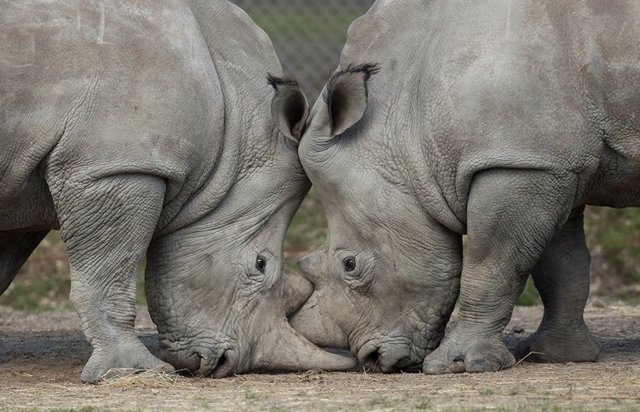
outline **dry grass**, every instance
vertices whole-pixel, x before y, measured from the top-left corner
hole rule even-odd
[[[151,370],[121,369],[110,369],[104,376],[105,379],[99,384],[104,386],[121,389],[126,388],[167,388],[178,389],[182,386],[183,389],[187,388],[191,380],[183,376],[176,372],[172,373],[168,373]]]
[[[640,306],[620,306],[588,307],[586,317],[589,324],[605,345],[601,362],[559,365],[520,363],[514,368],[496,373],[428,376],[417,373],[386,375],[371,373],[327,373],[319,371],[283,374],[248,374],[218,380],[152,372],[126,373],[97,385],[82,385],[78,378],[91,350],[80,333],[77,316],[51,313],[35,316],[1,311],[0,348],[0,368],[0,410],[159,410],[223,410],[310,411],[469,410],[640,410]],[[542,313],[539,308],[517,308],[505,339],[512,343],[534,331]],[[142,311],[137,328],[147,346],[153,343],[149,320]]]

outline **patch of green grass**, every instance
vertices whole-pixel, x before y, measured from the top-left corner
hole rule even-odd
[[[18,310],[31,311],[37,312],[58,309],[67,310],[72,307],[68,299],[70,287],[69,271],[66,254],[66,250],[57,232],[51,232],[41,243],[18,273],[10,286],[0,297],[0,305],[6,305]]]
[[[1,304],[10,306],[17,310],[38,312],[56,309],[70,309],[70,304],[65,297],[68,297],[70,288],[70,281],[68,276],[60,276],[53,274],[36,277],[31,277],[19,278],[14,281],[7,292],[3,295],[0,301]]]
[[[597,278],[605,294],[616,293],[620,285],[634,285],[640,282],[640,209],[636,208],[624,209],[618,209],[595,207],[588,207],[585,213],[585,233],[592,257],[592,279]]]
[[[522,293],[518,299],[515,305],[524,306],[531,306],[538,305],[542,303],[541,298],[537,290],[534,285],[533,281],[530,276],[527,280],[525,287]]]
[[[255,401],[261,399],[261,397],[259,393],[254,392],[251,388],[247,388],[246,390],[245,388],[244,395],[245,399],[251,401]]]
[[[295,215],[289,228],[285,240],[284,249],[291,253],[303,252],[310,251],[322,245],[326,238],[326,232],[327,224],[325,214],[316,189],[312,187]]]
[[[562,410],[562,408],[557,405],[553,404],[551,401],[547,401],[541,406],[541,410],[545,412],[558,412]]]
[[[390,406],[390,404],[386,397],[381,395],[376,395],[366,403],[370,406],[377,406],[386,407]]]
[[[415,408],[418,410],[428,410],[432,408],[433,404],[432,400],[427,398],[423,398],[425,399],[420,400],[420,402],[415,405]]]

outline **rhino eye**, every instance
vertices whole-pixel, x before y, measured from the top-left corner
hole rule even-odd
[[[356,261],[355,257],[348,257],[343,260],[343,266],[345,271],[348,272],[352,272],[356,267]]]
[[[261,255],[258,255],[256,259],[255,266],[255,267],[259,272],[264,273],[264,272],[266,268],[267,262],[266,258]]]

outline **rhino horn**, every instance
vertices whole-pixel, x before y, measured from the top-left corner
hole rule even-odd
[[[323,272],[324,268],[323,264],[324,262],[324,258],[326,254],[324,250],[318,249],[298,261],[297,265],[306,279],[310,281],[315,285],[319,279],[319,275]]]
[[[348,337],[335,321],[332,317],[328,316],[323,310],[326,304],[322,300],[317,293],[311,296],[305,304],[290,320],[292,326],[297,331],[314,343],[323,346],[349,349],[349,344]]]
[[[313,284],[299,273],[298,272],[285,270],[284,275],[284,280],[283,285],[284,289],[282,293],[282,300],[285,306],[285,312],[287,316],[291,315],[303,305],[309,298],[314,291]]]
[[[293,329],[284,318],[282,324],[277,327],[269,329],[262,337],[260,343],[255,350],[253,356],[252,369],[295,371],[315,369],[332,370],[348,370],[356,367],[358,361],[350,356],[341,355],[330,353],[321,349],[310,342]]]

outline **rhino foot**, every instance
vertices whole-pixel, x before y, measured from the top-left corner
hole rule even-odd
[[[100,349],[95,348],[81,375],[81,380],[86,383],[96,383],[104,379],[110,379],[123,376],[123,371],[128,375],[135,372],[151,370],[168,373],[175,371],[174,367],[153,356],[140,341],[128,344],[121,344],[116,347],[112,347]]]
[[[450,339],[446,340],[433,352],[426,357],[423,364],[423,372],[426,374],[438,374],[472,372],[486,372],[497,371],[512,367],[515,363],[515,359],[506,347],[500,338],[496,338],[478,339],[477,337],[470,336],[465,339]]]
[[[545,329],[540,329],[517,345],[515,352],[517,358],[533,362],[557,363],[576,362],[591,362],[597,360],[599,353],[599,347],[595,339],[585,325],[572,333],[568,334],[566,330],[562,333],[554,333],[553,331]]]

